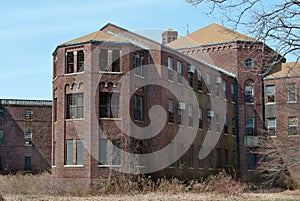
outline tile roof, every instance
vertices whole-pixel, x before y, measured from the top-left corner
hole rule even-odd
[[[282,65],[278,65],[273,68],[268,74],[265,78],[265,79],[269,79],[284,78],[291,77],[300,76],[300,62],[290,62],[288,63],[282,63]]]
[[[239,40],[244,41],[256,41],[255,39],[242,34],[227,28],[214,23],[185,36],[166,45],[176,49],[187,47],[199,46],[207,44],[212,44],[226,42]]]
[[[72,44],[77,43],[88,41],[94,40],[97,41],[103,41],[120,42],[126,42],[126,40],[125,40],[114,35],[113,35],[101,30],[94,32],[83,36],[72,40],[64,43],[64,45]]]

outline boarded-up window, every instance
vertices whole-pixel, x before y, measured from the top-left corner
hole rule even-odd
[[[101,138],[99,144],[99,165],[108,165],[108,143],[107,139],[105,139]]]
[[[65,157],[65,165],[73,165],[73,140],[66,140]]]
[[[84,151],[83,140],[76,140],[76,165],[83,165],[83,155]]]

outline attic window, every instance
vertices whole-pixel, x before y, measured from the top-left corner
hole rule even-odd
[[[252,59],[248,58],[245,60],[245,64],[247,68],[248,67],[249,69],[249,67],[253,67],[253,63]]]

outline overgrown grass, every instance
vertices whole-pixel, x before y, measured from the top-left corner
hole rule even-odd
[[[238,180],[229,175],[224,172],[218,174],[199,181],[194,180],[187,183],[185,183],[175,178],[171,179],[162,178],[155,181],[149,177],[141,176],[132,176],[121,174],[114,175],[108,180],[104,180],[92,186],[88,191],[80,186],[76,187],[67,186],[67,185],[62,188],[55,187],[51,185],[51,177],[49,173],[45,173],[37,175],[24,174],[6,175],[0,175],[0,191],[3,195],[7,194],[36,195],[56,195],[64,196],[68,195],[77,196],[95,195],[130,194],[132,195],[150,193],[164,193],[173,194],[189,192],[196,193],[211,192],[227,196],[238,195],[247,190],[247,186],[245,183]]]

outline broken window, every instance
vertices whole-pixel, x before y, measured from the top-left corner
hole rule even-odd
[[[32,132],[30,131],[26,131],[25,134],[24,138],[25,140],[25,146],[32,146]]]

